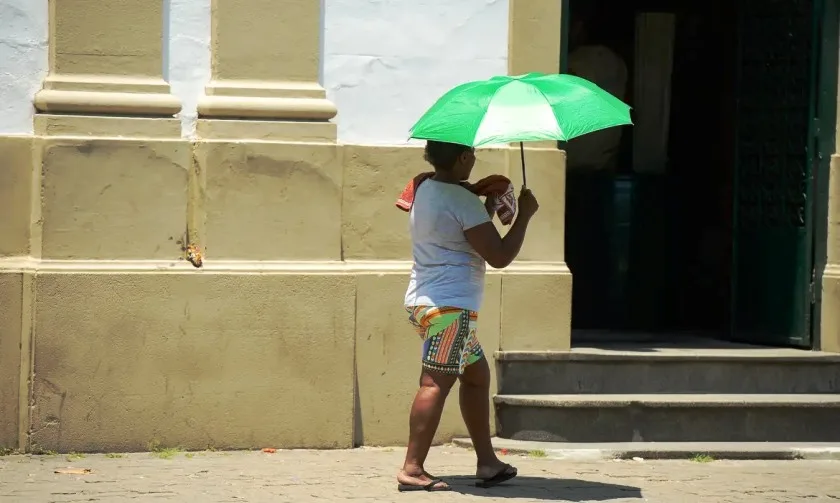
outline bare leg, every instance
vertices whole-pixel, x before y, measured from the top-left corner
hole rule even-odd
[[[482,479],[489,479],[505,469],[506,464],[498,459],[492,446],[490,432],[490,370],[486,357],[466,367],[464,373],[460,378],[461,384],[459,393],[461,413],[473,443],[477,459],[477,466],[476,477]]]
[[[411,411],[410,422],[410,433],[405,462],[403,468],[398,475],[398,480],[401,484],[414,485],[426,485],[432,480],[424,470],[424,464],[440,421],[446,398],[458,376],[428,371],[424,369],[420,379],[420,388],[415,397]],[[437,485],[445,487],[444,482]]]

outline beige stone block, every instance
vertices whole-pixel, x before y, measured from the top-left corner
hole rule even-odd
[[[348,275],[212,274],[198,272],[185,274],[40,274],[37,279],[37,297],[35,363],[35,406],[33,412],[33,447],[58,451],[112,451],[145,450],[151,441],[163,447],[179,446],[187,449],[272,447],[345,448],[352,446],[353,410],[354,278]]]
[[[206,205],[207,253],[212,258],[264,260],[341,260],[341,210],[342,164],[341,148],[333,144],[203,142],[196,145],[197,160],[206,178]]]
[[[423,160],[423,147],[411,146],[390,147],[350,145],[344,147],[345,152],[342,229],[344,258],[354,260],[411,260],[411,246],[406,213],[396,208],[395,203],[406,184],[419,173],[431,171],[432,167]],[[477,162],[471,179],[475,181],[491,174],[507,175],[507,160],[504,149],[480,149],[477,153]]]
[[[19,415],[21,346],[23,297],[23,274],[4,272],[0,271],[0,450],[7,448],[19,448],[18,435]]]
[[[829,265],[826,269],[823,276],[822,283],[821,321],[820,330],[820,349],[827,352],[840,353],[840,265]]]
[[[298,142],[317,143],[334,142],[337,135],[337,124],[333,122],[302,122],[273,120],[267,121],[254,120],[214,119],[198,119],[196,126],[196,133],[199,138],[206,140],[240,141],[243,137],[251,140],[285,142]]]
[[[572,277],[570,273],[542,273],[537,272],[530,274],[518,274],[514,273],[502,275],[501,302],[501,349],[507,351],[563,351],[570,350]]]
[[[829,186],[828,190],[829,196],[827,243],[827,262],[830,264],[836,264],[840,265],[840,155],[833,155],[830,163]]]
[[[81,115],[37,114],[34,118],[35,135],[57,137],[64,136],[110,138],[126,138],[133,139],[146,138],[177,139],[181,138],[181,121],[176,118],[146,117],[117,117]]]
[[[358,404],[356,422],[356,443],[370,446],[403,445],[407,442],[409,414],[421,371],[421,340],[408,322],[402,302],[408,275],[391,274],[358,276],[358,285],[356,343]],[[478,320],[478,335],[490,364],[493,375],[491,394],[496,392],[494,353],[499,348],[499,327],[500,323],[499,300],[501,281],[500,275],[487,275],[485,298]],[[449,397],[436,438],[437,443],[449,442],[454,437],[467,435],[458,407],[458,385],[457,382]],[[491,416],[491,428],[495,427]]]
[[[44,141],[42,166],[43,186],[43,257],[53,259],[176,259],[182,255],[177,242],[186,232],[187,185],[188,169],[192,160],[190,144],[185,141],[78,140],[56,139]]]
[[[30,228],[33,161],[32,155],[33,137],[0,137],[0,256],[28,255],[30,251]]]
[[[566,183],[565,152],[557,149],[526,149],[525,154],[527,183],[540,204],[539,210],[530,223],[524,244],[517,260],[551,262],[564,262],[565,228],[565,187]],[[521,186],[522,180],[521,157],[518,149],[512,149],[507,153],[510,157],[510,167],[511,177],[517,187]]]
[[[820,340],[820,350],[840,353],[840,155],[833,155],[830,162],[827,244],[827,266],[823,274],[822,283],[822,294]]]
[[[562,2],[557,0],[509,0],[509,35],[508,67],[510,75],[518,75],[532,72],[559,73],[562,21]]]

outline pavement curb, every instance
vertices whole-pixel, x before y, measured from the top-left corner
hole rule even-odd
[[[831,444],[797,445],[778,443],[759,444],[737,443],[636,443],[594,444],[590,447],[585,444],[565,444],[561,443],[520,441],[494,438],[493,441],[496,452],[553,459],[590,461],[642,459],[657,460],[690,460],[703,456],[716,460],[840,460],[840,444]],[[457,438],[452,441],[455,446],[472,449],[472,443],[470,439]]]

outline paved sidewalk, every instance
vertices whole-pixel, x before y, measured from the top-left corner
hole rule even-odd
[[[493,446],[497,449],[519,454],[540,450],[544,452],[548,458],[570,461],[592,461],[635,458],[639,457],[653,459],[691,459],[701,453],[719,460],[840,460],[840,443],[747,442],[630,442],[608,443],[569,443],[521,441],[499,438],[493,438]],[[457,438],[452,441],[455,446],[473,448],[470,438]]]
[[[348,501],[381,502],[559,501],[628,503],[645,501],[669,503],[768,502],[840,502],[840,461],[714,461],[703,463],[688,461],[566,461],[509,455],[504,458],[519,467],[520,475],[512,484],[488,490],[476,488],[470,476],[474,461],[472,452],[454,447],[434,448],[427,467],[453,484],[454,492],[397,494],[395,476],[403,454],[401,449],[360,449],[349,451],[279,451],[270,455],[262,452],[129,454],[122,457],[101,455],[75,456],[0,456],[0,499],[3,503],[80,502],[185,502],[190,503]],[[87,474],[59,474],[54,471],[68,468],[92,470]]]

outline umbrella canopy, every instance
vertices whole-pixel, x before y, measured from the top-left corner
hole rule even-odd
[[[573,75],[531,73],[519,76],[499,76],[483,81],[470,82],[456,87],[445,94],[427,111],[411,129],[410,138],[456,143],[476,147],[492,144],[516,142],[553,140],[564,141],[589,133],[614,126],[631,125],[630,107],[592,82]]]

